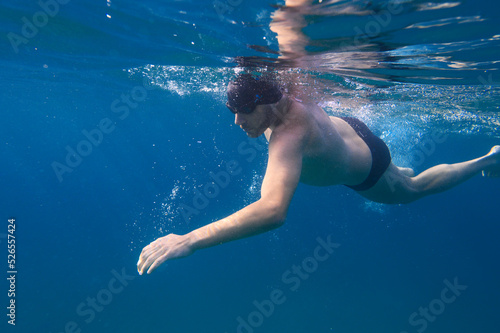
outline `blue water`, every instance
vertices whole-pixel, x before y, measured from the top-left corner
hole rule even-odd
[[[284,226],[272,232],[197,252],[189,258],[167,262],[150,276],[138,276],[135,266],[142,248],[157,238],[171,232],[182,234],[224,217],[258,199],[267,156],[265,146],[239,153],[238,146],[252,147],[225,107],[225,84],[238,72],[237,62],[294,74],[305,96],[315,100],[330,114],[358,116],[386,141],[397,164],[414,168],[419,172],[435,164],[457,162],[478,157],[500,142],[499,86],[500,6],[489,1],[426,2],[422,1],[320,2],[304,13],[305,52],[299,67],[280,58],[278,42],[270,27],[277,3],[265,1],[147,1],[115,0],[89,2],[61,1],[48,7],[33,1],[4,2],[0,7],[0,111],[0,170],[1,324],[1,332],[216,332],[318,332],[498,332],[500,299],[498,256],[500,228],[498,214],[499,180],[476,177],[450,191],[411,204],[390,206],[371,203],[344,187],[318,188],[299,184]],[[187,219],[179,208],[194,205],[197,193],[213,183],[210,173],[220,173],[234,160],[243,170]],[[9,217],[16,219],[16,297],[8,297],[7,237]],[[322,262],[313,258],[320,238],[338,245]],[[9,300],[16,299],[15,327],[8,323]],[[294,265],[304,265],[308,273],[294,271]],[[68,152],[79,149],[84,154],[79,159]]]

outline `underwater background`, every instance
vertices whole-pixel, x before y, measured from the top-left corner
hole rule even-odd
[[[2,273],[0,290],[1,332],[168,332],[245,333],[276,332],[397,333],[498,331],[500,326],[499,207],[500,180],[476,177],[452,190],[408,205],[382,205],[369,202],[344,186],[321,188],[299,184],[284,226],[268,233],[200,251],[188,258],[165,263],[151,275],[138,276],[135,266],[143,246],[171,232],[182,234],[226,216],[258,199],[267,159],[266,143],[261,139],[251,140],[234,123],[234,117],[226,108],[225,86],[245,65],[255,70],[294,74],[305,96],[316,101],[331,115],[348,115],[360,118],[389,145],[395,163],[422,171],[436,164],[458,162],[482,156],[500,141],[500,57],[500,4],[490,1],[316,1],[302,13],[296,28],[305,41],[300,64],[286,60],[271,27],[278,11],[288,11],[284,2],[233,0],[132,1],[20,0],[0,4],[0,159],[0,246]],[[234,160],[242,170],[222,186],[213,176],[224,173]],[[15,254],[15,273],[8,267],[9,251]],[[15,322],[9,306],[15,299]]]

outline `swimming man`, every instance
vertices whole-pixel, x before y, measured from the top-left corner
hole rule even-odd
[[[159,238],[144,248],[137,264],[139,274],[150,273],[166,260],[185,257],[201,249],[262,233],[283,225],[291,199],[299,182],[316,186],[345,185],[351,188],[367,199],[378,202],[391,204],[408,203],[429,195],[447,190],[482,172],[484,176],[500,177],[500,146],[494,146],[486,156],[460,163],[435,166],[415,176],[412,169],[400,168],[392,163],[389,150],[383,141],[377,137],[360,121],[354,118],[329,117],[318,105],[302,102],[282,93],[279,85],[263,76],[259,77],[248,74],[242,74],[229,84],[227,91],[228,99],[227,106],[235,116],[235,124],[240,126],[250,138],[256,138],[264,134],[269,142],[268,164],[261,188],[260,199],[229,216],[183,235],[172,234]]]

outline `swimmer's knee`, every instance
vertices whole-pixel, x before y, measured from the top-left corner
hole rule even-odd
[[[415,177],[407,177],[405,190],[407,194],[407,198],[408,202],[407,203],[413,202],[426,196],[430,194],[426,186],[421,182],[419,178]]]
[[[414,178],[406,175],[398,171],[400,170],[396,167],[396,171],[392,173],[390,172],[385,175],[384,179],[386,183],[388,195],[387,196],[389,203],[394,204],[405,204],[410,203],[419,199],[422,197],[421,193]]]

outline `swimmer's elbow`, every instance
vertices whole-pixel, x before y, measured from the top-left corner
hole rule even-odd
[[[282,226],[284,223],[286,219],[287,212],[287,208],[282,205],[275,203],[270,202],[266,204],[266,211],[268,212],[268,216],[266,219],[267,224],[271,230]]]
[[[271,229],[275,229],[280,227],[283,225],[284,225],[286,218],[286,213],[285,215],[277,214],[278,215],[273,215],[273,217],[269,220],[268,224],[270,228]]]

